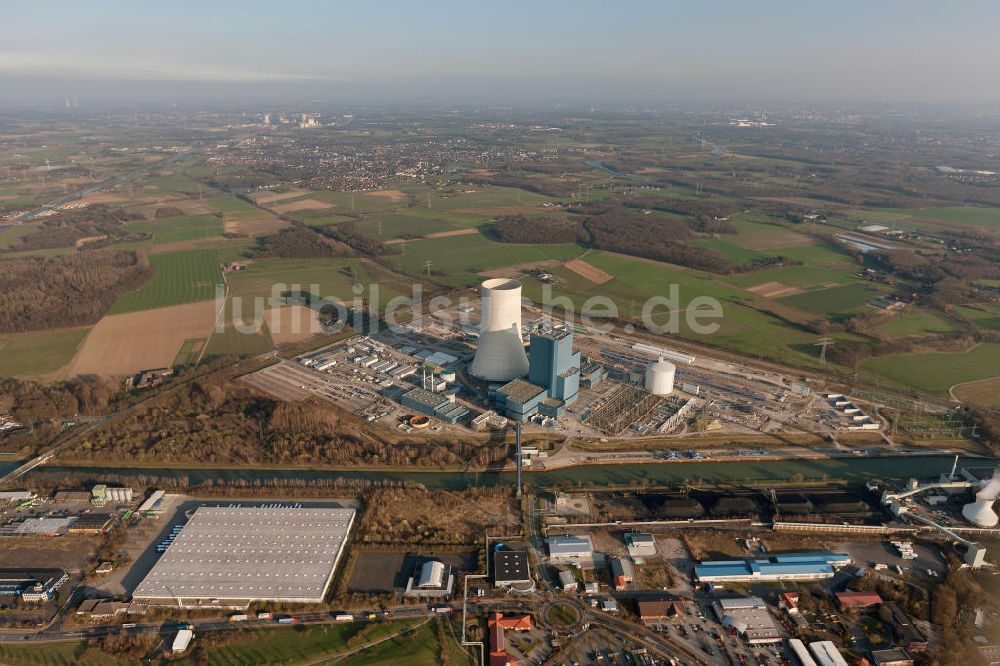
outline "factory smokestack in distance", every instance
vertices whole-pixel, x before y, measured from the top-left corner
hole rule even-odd
[[[470,368],[471,374],[487,381],[504,382],[526,375],[530,369],[521,334],[521,299],[522,283],[517,280],[504,278],[488,279],[481,284],[482,314],[477,350]]]

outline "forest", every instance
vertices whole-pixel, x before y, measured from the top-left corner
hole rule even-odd
[[[391,441],[377,429],[366,428],[361,420],[324,402],[315,400],[292,403],[278,402],[235,383],[198,380],[142,406],[112,425],[94,433],[68,454],[72,457],[87,460],[149,462],[188,462],[228,464],[398,465],[434,468],[469,464],[487,466],[502,461],[507,454],[507,445],[489,446],[473,441],[454,441],[442,438],[431,441]]]
[[[372,257],[401,254],[399,248],[365,236],[358,231],[354,222],[341,223],[319,227],[315,230],[329,239],[342,243],[352,248],[360,254]]]
[[[0,294],[0,332],[22,332],[82,325],[95,323],[109,310],[119,295],[137,288],[153,275],[147,256],[141,251],[100,249],[75,252],[62,256],[48,258],[30,257],[0,260],[0,282],[6,287]]]
[[[280,258],[324,258],[356,256],[356,252],[349,246],[343,242],[328,238],[307,227],[300,225],[296,225],[282,230],[276,234],[264,237],[258,241],[258,246],[251,251],[252,256],[259,258],[271,257]]]
[[[626,206],[605,202],[582,205],[572,211],[581,215],[566,219],[546,217],[528,218],[522,215],[505,216],[493,224],[493,231],[503,243],[560,243],[577,242],[590,247],[720,273],[730,273],[738,268],[719,252],[688,242],[695,236],[687,222],[670,217],[646,215],[639,210]]]
[[[104,205],[98,205],[80,209],[67,210],[43,219],[38,229],[22,236],[17,244],[10,246],[9,251],[24,251],[71,247],[83,239],[95,239],[120,234],[123,226],[128,222],[145,219],[143,215]]]

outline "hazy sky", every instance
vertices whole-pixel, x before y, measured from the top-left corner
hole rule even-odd
[[[212,88],[188,82],[240,82],[264,94],[281,88],[324,97],[342,95],[406,98],[415,95],[473,101],[482,98],[648,99],[653,100],[720,99],[807,101],[1000,102],[1000,3],[996,0],[823,0],[708,0],[685,2],[645,0],[592,1],[586,0],[420,0],[282,1],[226,0],[32,0],[5,4],[0,29],[0,98],[26,90],[128,90],[128,81],[155,81],[166,95]]]

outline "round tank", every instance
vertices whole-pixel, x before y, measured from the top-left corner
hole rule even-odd
[[[441,379],[447,382],[452,383],[456,381],[456,372],[453,370],[442,370],[439,375]]]
[[[994,476],[992,480],[976,493],[976,500],[964,506],[962,511],[963,516],[970,522],[980,527],[989,528],[996,527],[1000,522],[1000,518],[993,507],[995,502],[1000,494],[1000,476]]]
[[[647,365],[645,380],[645,387],[646,391],[654,395],[669,395],[673,392],[676,369],[675,365],[660,358],[659,360],[651,362]]]
[[[517,279],[495,278],[484,281],[481,285],[482,315],[476,353],[469,370],[473,375],[489,381],[504,382],[526,375],[528,371],[528,361],[521,335],[522,284]]]

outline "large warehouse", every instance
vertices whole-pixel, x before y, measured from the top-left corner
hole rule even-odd
[[[253,601],[270,601],[300,603],[322,603],[342,553],[355,516],[354,509],[331,508],[199,507],[133,594],[134,599],[156,604],[186,607],[216,606],[241,608]]]
[[[837,568],[850,565],[852,561],[850,555],[841,553],[817,552],[774,555],[768,558],[745,560],[704,561],[695,566],[695,576],[701,582],[746,582],[792,580],[818,580],[833,577]]]

